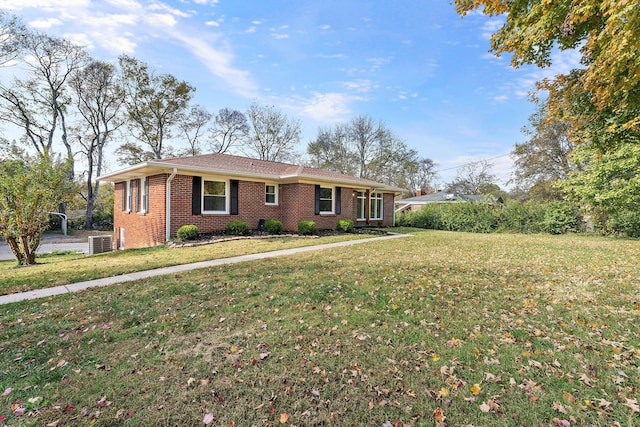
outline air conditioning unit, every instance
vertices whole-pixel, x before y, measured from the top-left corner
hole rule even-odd
[[[89,236],[88,240],[89,244],[89,254],[91,255],[96,254],[113,251],[113,240],[111,235],[105,235],[101,236]]]

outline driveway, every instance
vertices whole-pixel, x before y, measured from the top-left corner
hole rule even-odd
[[[40,246],[37,251],[37,253],[42,254],[50,253],[56,250],[61,251],[73,251],[85,253],[88,253],[89,246],[87,237],[81,238],[69,236],[55,235],[51,235],[45,234],[42,239]],[[4,239],[0,239],[0,260],[15,260],[14,256]]]

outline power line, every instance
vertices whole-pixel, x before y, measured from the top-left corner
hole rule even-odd
[[[476,164],[505,157],[510,156],[511,156],[511,153],[507,153],[502,155],[486,159],[483,159],[470,162],[466,163],[463,164],[458,166],[435,170],[434,172],[440,172],[457,169],[467,166]]]

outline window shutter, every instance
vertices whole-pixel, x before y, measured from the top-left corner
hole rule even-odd
[[[141,180],[136,178],[135,183],[135,212],[140,212],[141,192]]]
[[[319,215],[320,213],[320,185],[315,185],[315,215]]]
[[[231,199],[230,214],[233,215],[238,215],[238,195],[239,181],[237,180],[232,180],[230,181],[231,187]]]
[[[341,214],[341,187],[335,187],[335,213],[337,214]]]
[[[193,176],[192,193],[192,215],[201,215],[201,198],[202,182],[202,178],[197,176]]]
[[[126,211],[127,193],[127,183],[128,182],[125,181],[121,182],[122,192],[122,211]]]

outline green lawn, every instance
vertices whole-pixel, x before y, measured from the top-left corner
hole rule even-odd
[[[92,256],[72,253],[50,254],[37,257],[38,265],[20,268],[16,268],[16,261],[0,261],[0,295],[14,293],[130,273],[138,271],[236,256],[246,254],[258,253],[340,241],[373,237],[367,234],[346,234],[317,238],[279,237],[270,239],[240,240],[199,246],[170,249],[162,245],[150,248],[111,252]]]
[[[640,241],[580,236],[479,235],[418,230],[410,237],[196,271],[93,290],[84,293],[0,306],[0,421],[8,425],[180,426],[184,425],[247,426],[255,425],[330,426],[441,425],[441,416],[449,426],[640,425]],[[90,257],[75,264],[93,263]]]

